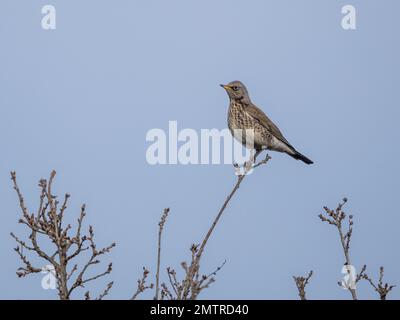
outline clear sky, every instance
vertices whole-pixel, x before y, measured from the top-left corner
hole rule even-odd
[[[309,299],[348,299],[350,294],[338,286],[344,259],[336,230],[317,219],[324,205],[334,208],[344,195],[349,198],[347,209],[355,221],[351,256],[356,269],[367,263],[370,275],[377,278],[380,265],[385,265],[387,281],[400,285],[399,227],[400,217],[398,202],[400,184],[399,157],[400,90],[399,1],[358,0],[334,1],[303,0],[199,1],[176,0],[116,1],[2,0],[0,4],[0,148],[0,200],[2,221],[0,226],[1,298],[57,298],[55,291],[40,288],[41,274],[18,280],[15,271],[20,265],[9,231],[26,236],[24,226],[16,224],[20,213],[9,175],[9,170],[16,170],[30,211],[38,206],[38,180],[57,169],[55,192],[61,196],[66,191],[72,195],[68,216],[77,218],[81,202],[87,203],[87,223],[94,224],[98,246],[117,241],[117,247],[104,261],[114,261],[112,276],[87,286],[96,294],[110,278],[116,282],[109,298],[126,299],[132,295],[143,265],[155,272],[157,224],[164,207],[172,208],[163,237],[162,268],[173,266],[180,271],[180,262],[188,258],[190,244],[201,240],[236,179],[231,165],[148,165],[145,156],[149,144],[145,139],[148,130],[154,128],[167,129],[169,120],[177,120],[179,129],[226,128],[227,94],[217,85],[237,79],[246,83],[254,102],[266,112],[295,147],[316,163],[308,166],[283,154],[271,153],[272,160],[246,179],[230,204],[210,240],[203,259],[202,269],[205,274],[227,260],[211,288],[203,292],[201,298],[298,299],[292,276],[306,274],[311,268],[315,272],[308,289]],[[57,30],[46,31],[41,28],[41,7],[52,3],[57,9]],[[357,30],[346,31],[341,28],[341,7],[348,3],[357,9]],[[359,298],[375,298],[376,294],[365,282],[358,286]],[[400,298],[400,291],[396,287],[389,298]],[[83,289],[75,297],[83,297]]]

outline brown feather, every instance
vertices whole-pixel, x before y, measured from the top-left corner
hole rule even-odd
[[[279,129],[268,117],[263,111],[253,104],[251,103],[245,106],[245,111],[250,115],[269,131],[275,137],[289,146],[289,147],[294,149],[294,147],[288,142]]]

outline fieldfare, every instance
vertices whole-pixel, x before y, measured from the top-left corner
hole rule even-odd
[[[252,103],[245,85],[238,81],[233,81],[226,85],[221,85],[226,91],[230,100],[228,115],[228,126],[233,136],[246,147],[250,148],[254,148],[257,154],[266,149],[286,153],[295,159],[300,160],[307,164],[312,164],[312,161],[297,151],[285,138],[277,126],[267,117],[265,113]]]

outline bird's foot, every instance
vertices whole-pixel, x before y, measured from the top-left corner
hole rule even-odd
[[[271,158],[267,153],[265,157],[265,158],[256,163],[256,161],[255,163],[256,158],[253,153],[249,160],[244,162],[241,166],[239,164],[235,163],[233,164],[235,169],[235,174],[238,176],[247,175],[252,173],[255,168],[262,165],[267,163]],[[257,153],[256,156],[258,155]]]
[[[250,174],[252,173],[254,165],[254,159],[252,156],[249,160],[244,163],[244,173],[245,175]]]
[[[245,162],[240,167],[240,165],[236,163],[234,164],[235,172],[236,175],[239,176],[250,174],[252,173],[254,165],[254,162],[250,160]]]
[[[234,163],[233,165],[235,169],[235,175],[239,176],[242,175],[241,168],[239,164],[238,163]]]

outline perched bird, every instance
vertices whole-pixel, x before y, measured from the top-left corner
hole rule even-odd
[[[228,126],[233,136],[247,147],[253,147],[258,153],[265,149],[286,153],[295,159],[300,160],[307,164],[312,164],[312,161],[300,153],[287,141],[278,128],[266,115],[265,113],[252,103],[245,85],[239,81],[233,81],[226,85],[221,85],[226,91],[230,100],[228,115]],[[249,146],[250,143],[254,144]]]

